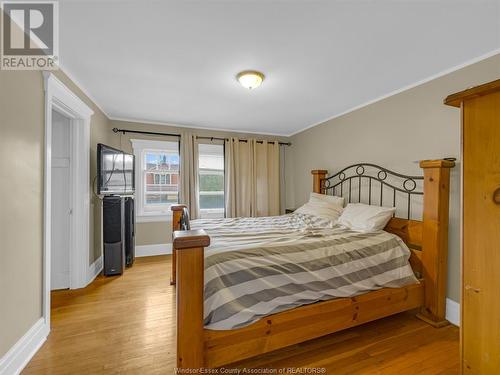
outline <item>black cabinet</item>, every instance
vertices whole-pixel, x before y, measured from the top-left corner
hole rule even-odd
[[[125,266],[131,266],[135,258],[135,224],[134,201],[133,197],[109,196],[103,197],[103,243],[104,263],[103,272],[106,276],[123,274]]]

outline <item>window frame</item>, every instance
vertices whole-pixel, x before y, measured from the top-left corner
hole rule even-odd
[[[223,170],[222,168],[223,180],[223,191],[222,191],[224,198],[224,208],[202,209],[200,199],[201,191],[199,186],[198,197],[197,196],[200,215],[200,218],[225,218],[226,216],[225,197],[227,193],[226,190],[226,171],[225,148],[225,143],[223,142],[211,141],[209,140],[205,142],[199,141],[197,145],[198,166],[198,170],[197,172],[199,181],[201,173],[201,168],[199,167],[200,149],[199,150],[200,145],[214,145],[221,146],[222,148]],[[204,213],[209,215],[214,214],[222,214],[222,217],[214,216],[203,217]]]
[[[145,198],[145,174],[144,157],[146,152],[163,152],[172,148],[167,146],[166,144],[177,143],[177,152],[179,159],[179,176],[180,174],[180,139],[175,138],[162,141],[157,141],[137,139],[131,139],[132,146],[136,164],[135,183],[136,188],[135,192],[136,214],[136,222],[163,222],[172,220],[172,215],[170,209],[171,205],[176,203],[165,205],[161,204],[157,205],[155,210],[155,205],[150,205],[151,209],[146,209]],[[161,180],[161,175],[158,173],[158,179]]]

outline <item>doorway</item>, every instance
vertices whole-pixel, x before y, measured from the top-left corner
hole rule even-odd
[[[99,266],[102,262],[102,257],[90,265],[90,230],[90,121],[93,111],[76,95],[70,90],[51,72],[43,72],[45,88],[44,203],[43,287],[43,314],[46,333],[50,331],[50,306],[51,290],[65,288],[75,289],[85,287],[100,271]]]
[[[70,261],[71,239],[71,219],[72,209],[71,202],[72,180],[71,176],[72,170],[71,148],[72,128],[71,119],[54,110],[52,112],[52,169],[51,216],[52,222],[51,235],[52,239],[51,258],[51,290],[64,289],[70,288]]]

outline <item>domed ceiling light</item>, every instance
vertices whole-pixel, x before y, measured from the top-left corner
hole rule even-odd
[[[250,90],[259,87],[262,83],[265,77],[263,73],[256,71],[248,70],[250,71],[243,71],[237,74],[236,78],[243,87],[248,89]]]

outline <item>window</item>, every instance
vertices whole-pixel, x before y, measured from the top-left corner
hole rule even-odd
[[[220,218],[224,217],[224,184],[224,146],[219,144],[198,144],[199,162],[199,205],[201,218]]]
[[[179,152],[179,141],[156,141],[132,140],[134,151],[136,158],[136,200],[138,221],[152,221],[156,219],[161,220],[170,215],[170,205],[178,203],[179,195],[178,180],[179,182],[179,165],[180,161]]]

